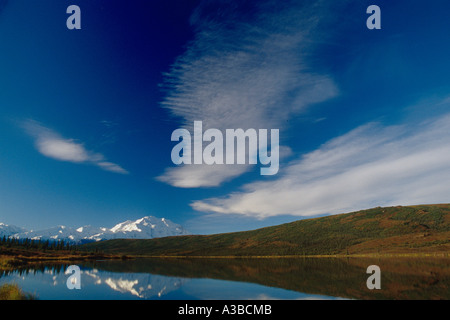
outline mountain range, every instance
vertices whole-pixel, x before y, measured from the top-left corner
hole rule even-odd
[[[0,237],[4,236],[19,239],[25,239],[58,241],[62,240],[76,244],[92,242],[115,239],[150,239],[170,236],[185,235],[189,234],[182,226],[164,218],[158,218],[151,216],[146,216],[134,221],[130,220],[116,224],[113,228],[85,226],[76,228],[63,226],[57,226],[42,230],[34,231],[11,225],[0,223]]]

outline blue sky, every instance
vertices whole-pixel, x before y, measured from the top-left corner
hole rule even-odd
[[[446,1],[425,2],[359,1],[122,1],[0,0],[0,222],[36,229],[59,225],[78,226],[82,225],[111,226],[119,222],[148,215],[167,218],[183,225],[193,233],[212,233],[251,229],[300,219],[379,206],[448,202],[450,174],[450,53],[448,14],[450,3]],[[280,170],[276,176],[260,176],[259,166],[227,165],[196,165],[177,167],[171,161],[171,133],[178,128],[192,128],[193,121],[203,121],[205,128],[280,129]],[[382,30],[368,30],[366,9],[371,3],[381,7]],[[81,8],[82,30],[68,30],[66,8],[74,3]]]

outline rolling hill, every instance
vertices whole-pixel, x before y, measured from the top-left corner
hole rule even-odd
[[[450,204],[432,205],[381,207],[344,214],[301,220],[295,222],[249,231],[210,235],[201,235],[179,236],[145,240],[131,239],[117,239],[88,244],[81,247],[85,250],[98,250],[106,253],[145,256],[277,256],[314,255],[347,255],[372,254],[450,253]]]

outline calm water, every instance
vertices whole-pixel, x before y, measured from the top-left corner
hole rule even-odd
[[[77,264],[81,269],[81,290],[68,290],[66,283],[69,276],[63,273],[69,265],[41,265],[28,269],[20,269],[0,275],[0,284],[9,283],[17,283],[25,292],[33,294],[36,298],[45,300],[62,299],[92,299],[109,300],[146,299],[179,300],[216,299],[220,300],[239,299],[257,300],[262,299],[450,299],[450,259],[322,259],[148,259],[121,261],[100,261]],[[381,268],[381,290],[368,290],[365,282],[369,276],[366,272],[367,267],[374,264]]]

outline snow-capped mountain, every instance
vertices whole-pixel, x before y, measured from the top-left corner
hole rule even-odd
[[[31,230],[15,234],[11,236],[18,239],[23,239],[25,238],[37,240],[41,239],[42,240],[58,240],[62,239],[66,240],[73,240],[70,236],[74,233],[74,229],[63,226],[58,226],[56,227],[52,227],[44,230],[36,231]]]
[[[170,221],[164,218],[159,219],[151,216],[146,217],[142,218],[135,221],[126,221],[118,224],[109,230],[111,232],[107,234],[107,239],[113,239],[120,238],[124,236],[127,238],[143,239],[150,238],[158,238],[162,237],[186,234],[188,233],[181,226]]]
[[[5,236],[7,237],[14,234],[24,232],[26,231],[26,229],[19,227],[11,225],[7,225],[3,223],[0,223],[0,238],[4,238],[2,237]]]
[[[180,225],[176,224],[171,221],[164,218],[158,218],[151,216],[147,216],[134,221],[131,220],[120,223],[111,228],[84,226],[78,228],[74,228],[63,226],[59,226],[37,231],[27,231],[22,228],[12,229],[5,230],[4,235],[13,237],[19,239],[50,240],[62,240],[74,243],[78,243],[116,239],[148,239],[171,236],[183,235],[190,234]],[[1,227],[5,224],[0,224],[0,233]]]

